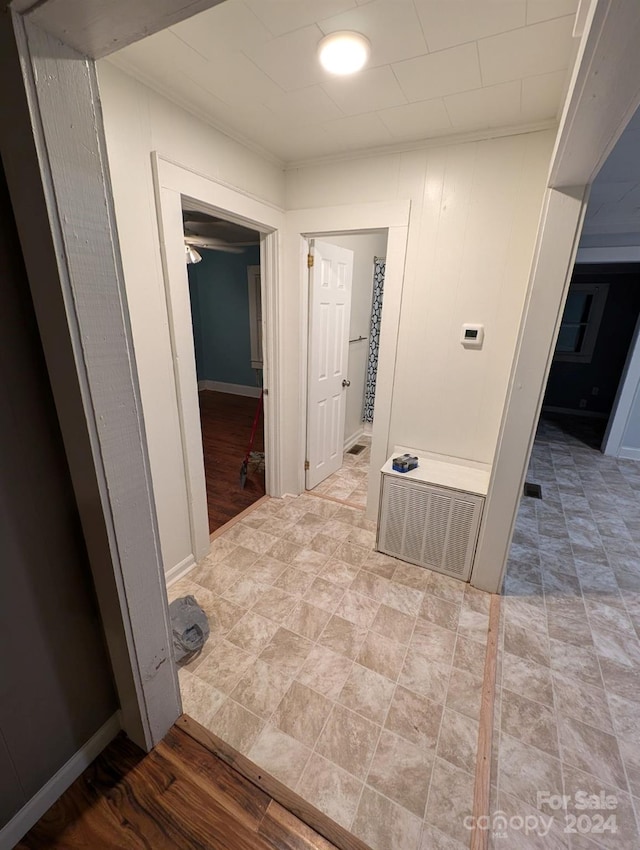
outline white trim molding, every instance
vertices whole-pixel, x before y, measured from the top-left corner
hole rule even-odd
[[[628,447],[621,447],[619,451],[617,457],[623,459],[640,460],[640,448]]]
[[[205,480],[192,323],[183,243],[182,198],[189,198],[189,208],[216,215],[261,232],[261,296],[263,308],[263,382],[268,391],[264,403],[266,487],[267,495],[281,496],[281,467],[285,460],[279,424],[284,389],[280,383],[279,311],[283,302],[280,293],[278,232],[285,225],[282,211],[226,184],[204,175],[153,152],[151,156],[155,187],[160,241],[175,379],[176,395],[186,482],[193,558],[197,562],[208,553],[210,547]],[[243,393],[238,393],[237,385],[214,382],[218,391],[232,392],[259,397],[261,388],[243,388]]]
[[[165,579],[167,587],[168,588],[180,579],[185,577],[196,565],[196,562],[192,554],[171,568],[165,573]]]
[[[15,815],[0,831],[0,848],[8,850],[14,847],[56,801],[97,757],[116,736],[122,727],[121,723],[120,712],[116,712],[93,735]]]

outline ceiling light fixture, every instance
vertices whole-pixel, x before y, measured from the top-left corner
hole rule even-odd
[[[202,258],[201,254],[194,248],[188,244],[185,244],[186,262],[188,264],[193,264],[201,262]]]
[[[353,74],[362,69],[369,57],[370,51],[370,43],[366,37],[357,32],[341,31],[328,35],[321,40],[318,46],[318,54],[320,62],[324,68],[332,74],[341,75]]]

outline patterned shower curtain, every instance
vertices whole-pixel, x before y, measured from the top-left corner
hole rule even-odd
[[[375,257],[374,262],[373,292],[368,355],[363,420],[369,423],[373,423],[377,368],[378,362],[379,344],[386,259]]]

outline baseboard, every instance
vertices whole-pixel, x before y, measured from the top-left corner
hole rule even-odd
[[[261,387],[252,386],[206,380],[198,381],[198,390],[206,390],[228,394],[259,398],[261,391]]]
[[[345,440],[343,448],[344,452],[348,451],[351,447],[357,443],[360,438],[364,435],[364,430],[365,429],[361,428]]]
[[[621,459],[640,460],[640,448],[626,447],[621,447],[618,452],[616,456]]]
[[[52,805],[115,737],[121,729],[120,712],[116,712],[100,728],[16,814],[0,831],[0,850],[9,850],[14,847]]]
[[[197,564],[192,553],[189,556],[168,570],[165,575],[165,581],[168,588],[170,586],[185,576]]]
[[[608,419],[610,414],[600,412],[569,408],[550,406],[546,406],[542,408],[542,414],[547,413],[569,415],[587,418]]]

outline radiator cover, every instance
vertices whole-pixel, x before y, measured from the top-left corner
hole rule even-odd
[[[383,474],[380,513],[378,526],[377,549],[382,553],[467,581],[471,572],[485,497],[463,491],[437,486],[418,480]]]

